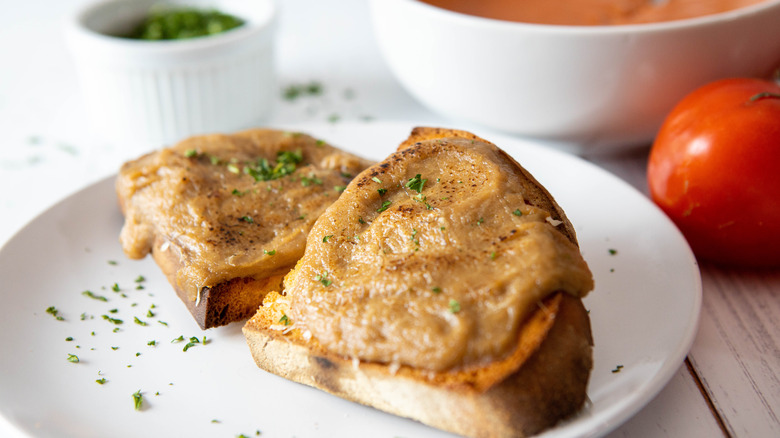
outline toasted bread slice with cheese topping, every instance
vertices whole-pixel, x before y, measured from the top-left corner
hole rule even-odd
[[[478,437],[530,436],[577,412],[584,404],[592,360],[592,343],[589,320],[581,300],[593,287],[592,276],[579,251],[573,227],[550,194],[518,163],[494,145],[467,132],[418,127],[394,154],[355,177],[339,200],[329,207],[312,227],[304,255],[284,280],[284,289],[267,295],[263,304],[243,328],[255,362],[265,370],[346,398],[462,435]]]
[[[204,329],[246,319],[253,314],[268,291],[279,290],[282,279],[302,255],[309,229],[326,207],[336,200],[350,180],[371,163],[305,134],[263,129],[257,129],[229,135],[207,135],[190,138],[172,147],[153,152],[123,165],[116,181],[119,203],[125,216],[125,223],[120,236],[121,245],[129,258],[138,259],[151,254],[198,323]]]

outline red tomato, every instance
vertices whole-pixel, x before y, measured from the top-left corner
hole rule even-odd
[[[648,180],[651,197],[677,225],[688,241],[697,257],[721,264],[761,267],[780,266],[780,86],[771,82],[757,79],[738,78],[717,81],[704,86],[685,97],[671,112],[664,122],[651,149],[648,166]]]

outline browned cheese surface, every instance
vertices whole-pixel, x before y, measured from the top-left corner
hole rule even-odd
[[[253,130],[231,135],[210,135],[191,138],[171,147],[148,154],[123,166],[117,180],[117,190],[125,215],[125,224],[121,231],[120,240],[127,257],[141,259],[150,252],[156,239],[163,239],[162,250],[178,253],[184,267],[175,274],[178,285],[195,302],[202,287],[210,287],[232,278],[245,277],[261,278],[288,271],[303,253],[307,234],[315,220],[340,194],[352,177],[368,166],[368,162],[307,135],[273,130]],[[286,167],[287,173],[281,170],[279,151],[287,152],[287,158],[297,155],[302,160]],[[262,171],[262,159],[267,160],[268,170]]]
[[[489,362],[508,353],[514,347],[523,322],[545,297],[560,290],[583,298],[593,287],[592,276],[576,245],[555,228],[560,224],[550,218],[550,212],[530,205],[523,196],[525,180],[519,174],[517,164],[492,145],[474,140],[450,138],[425,141],[395,153],[356,177],[339,199],[319,218],[310,233],[305,255],[285,281],[285,292],[291,304],[291,321],[331,352],[349,358],[438,371]]]

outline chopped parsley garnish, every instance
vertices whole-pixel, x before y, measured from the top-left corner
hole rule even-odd
[[[140,389],[139,390],[132,394],[133,399],[134,403],[134,409],[138,411],[139,410],[141,410],[143,402],[143,396]]]
[[[263,251],[265,255],[271,255],[271,256],[276,254],[276,250],[271,250],[269,251],[264,249]]]
[[[279,323],[281,323],[285,325],[286,326],[290,325],[291,323],[287,315],[286,314],[282,314],[284,315],[279,319]]]
[[[305,187],[307,187],[313,184],[320,185],[324,184],[323,183],[322,179],[316,177],[313,173],[309,173],[308,177],[304,176],[301,177],[301,184]]]
[[[321,83],[314,81],[307,84],[297,84],[291,85],[285,88],[283,92],[283,99],[291,101],[296,99],[299,97],[307,95],[312,96],[321,95],[323,91],[323,88]]]
[[[67,359],[68,362],[75,363],[79,363],[79,359],[77,355],[71,354],[69,352]]]
[[[513,210],[513,215],[518,216],[522,216],[523,213],[518,209],[517,208],[514,212]]]
[[[362,224],[366,224],[365,219],[364,221],[362,217],[359,217],[358,220],[359,223]]]
[[[184,346],[183,350],[184,352],[188,351],[188,349],[196,345],[201,343],[201,341],[196,337],[190,337],[188,343]],[[205,335],[202,342],[205,346],[206,340]]]
[[[181,7],[153,8],[147,16],[131,31],[123,35],[118,36],[134,39],[153,41],[166,40],[178,40],[213,35],[244,25],[244,20],[232,15],[212,9],[203,9],[192,7]]]
[[[387,193],[387,189],[383,188],[381,188],[377,190],[380,196],[385,195],[383,194]]]
[[[107,262],[108,264],[113,266],[118,265],[118,262],[114,260],[108,260]]]
[[[608,251],[610,255],[615,255],[617,254],[617,250],[615,249],[609,249]]]
[[[139,325],[143,326],[147,326],[148,324],[145,322],[141,320],[137,317],[134,317],[134,322]]]
[[[46,309],[46,313],[50,314],[55,317],[56,320],[63,321],[64,319],[62,316],[58,315],[58,311],[55,306],[51,306]]]
[[[152,318],[150,317],[154,317],[156,315],[150,310],[149,309],[146,316]]]
[[[457,313],[461,310],[461,306],[459,302],[458,301],[454,299],[450,299],[449,302],[449,309],[451,313]]]
[[[171,343],[174,343],[184,341],[185,337],[184,339],[183,335],[180,335],[179,337],[172,340]]]
[[[155,340],[154,340],[147,342],[147,345],[150,346],[155,346],[157,345],[157,341]]]
[[[425,179],[421,179],[421,174],[418,174],[414,177],[409,179],[405,186],[410,189],[421,193],[423,189],[424,184],[429,180]]]
[[[413,198],[415,202],[421,202],[425,205],[428,210],[432,210],[433,208],[427,201],[427,196],[426,196],[421,193],[415,195],[414,198]]]
[[[303,87],[303,89],[307,93],[313,95],[319,95],[323,92],[322,88],[323,88],[321,83],[314,81],[313,81]]]
[[[388,209],[392,202],[388,200],[383,202],[379,209],[376,211],[380,213]]]
[[[618,365],[612,370],[610,371],[613,373],[617,373],[621,371],[624,366],[622,365]]]
[[[442,292],[442,289],[439,287],[433,287],[432,290],[434,293],[438,293],[437,294]]]
[[[228,164],[227,165],[227,170],[232,173],[235,174],[240,174],[241,170],[239,168],[235,163],[230,163]]]
[[[119,292],[121,289],[118,284],[119,283],[114,283],[111,288],[114,292]]]
[[[372,181],[376,182],[381,184],[382,182],[379,178],[375,177],[371,177]]]
[[[340,185],[336,185],[335,187],[334,185],[334,190],[338,192],[343,192],[345,190],[347,186]]]
[[[82,292],[82,295],[86,296],[90,298],[106,302],[109,300],[104,296],[97,295],[92,292],[92,291],[87,290]]]
[[[97,379],[96,382],[101,385],[105,384],[108,381],[104,378],[99,378],[101,379]]]
[[[73,341],[73,337],[67,337],[65,340],[69,342],[72,341]]]
[[[331,285],[332,281],[326,277],[330,274],[328,273],[330,272],[326,271],[322,274],[319,274],[314,277],[314,281],[317,281],[322,283],[326,287]]]
[[[124,322],[120,319],[117,319],[109,317],[109,316],[104,314],[102,317],[103,319],[108,321],[113,324],[118,325],[124,324],[122,323]]]
[[[277,179],[293,173],[298,165],[303,159],[300,151],[279,151],[277,154],[277,162],[272,165],[267,159],[263,158],[258,159],[253,165],[246,165],[243,172],[253,177],[257,181],[267,181]]]
[[[189,149],[184,152],[185,157],[190,158],[196,157],[198,154],[197,150],[193,149]]]
[[[322,241],[323,243],[327,243],[329,239],[333,237],[333,235],[325,235],[327,236],[323,236]]]
[[[158,323],[167,327],[168,325],[168,323],[163,321],[158,321]]]
[[[239,218],[239,221],[242,221],[248,223],[254,223],[254,221],[252,217],[248,216],[241,216],[243,217]]]
[[[495,260],[497,256],[496,252],[494,251],[492,252],[491,252],[489,256],[490,256],[491,260]]]
[[[477,225],[482,225],[484,222],[484,218],[480,217],[477,222]]]

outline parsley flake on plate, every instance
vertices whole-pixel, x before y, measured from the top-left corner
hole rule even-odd
[[[138,411],[142,410],[143,400],[143,396],[140,389],[139,390],[132,394],[133,399],[134,403],[134,409]]]
[[[60,312],[53,306],[51,306],[46,309],[46,313],[50,314],[55,317],[55,319],[60,321],[64,321],[64,318],[58,314]]]
[[[83,295],[87,297],[101,301],[107,302],[108,300],[105,296],[97,295],[92,292],[93,291],[86,290],[82,292],[82,296]]]

